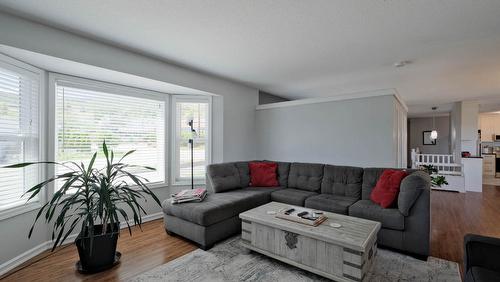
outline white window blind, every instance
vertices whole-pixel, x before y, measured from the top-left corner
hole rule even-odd
[[[206,166],[209,160],[210,146],[209,138],[210,134],[210,103],[208,99],[186,99],[175,97],[175,148],[175,183],[187,183],[191,178],[191,150],[189,140],[192,136],[190,127],[188,123],[192,118],[195,131],[193,156],[194,164],[194,178],[198,180],[204,180],[205,176]]]
[[[102,144],[105,139],[107,144],[114,152],[116,157],[120,157],[130,150],[137,150],[124,160],[129,164],[153,167],[157,171],[141,170],[132,171],[147,179],[152,183],[166,183],[165,170],[165,99],[155,99],[146,95],[137,94],[134,96],[117,94],[124,88],[119,88],[115,91],[98,90],[61,81],[57,81],[56,86],[56,161],[60,162],[69,161],[88,163],[93,153],[99,151],[94,168],[101,168],[105,166],[105,161],[102,151]],[[56,173],[64,172],[60,167]]]
[[[23,162],[39,161],[39,80],[37,76],[23,69],[15,67],[11,65],[0,62],[0,167]],[[26,190],[38,183],[40,167],[35,166],[31,166],[23,169],[10,169],[0,168],[0,210],[4,210],[25,204],[27,199],[21,197]],[[37,197],[32,201],[38,201]]]

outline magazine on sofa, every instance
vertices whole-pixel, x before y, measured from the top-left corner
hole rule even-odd
[[[171,202],[174,204],[194,201],[199,202],[203,201],[207,194],[207,193],[206,189],[202,188],[197,188],[195,189],[187,189],[183,190],[176,194],[172,194],[171,197]]]

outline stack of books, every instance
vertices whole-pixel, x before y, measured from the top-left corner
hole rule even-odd
[[[176,194],[171,195],[171,203],[174,204],[188,202],[199,202],[203,201],[207,194],[207,193],[206,189],[202,188],[197,188],[195,189],[189,189],[183,190],[180,192]]]

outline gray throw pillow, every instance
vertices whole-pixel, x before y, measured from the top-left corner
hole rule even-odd
[[[424,189],[430,189],[430,178],[428,174],[422,171],[418,171],[411,174],[403,179],[400,186],[400,190],[398,198],[398,208],[401,213],[405,216],[409,216],[410,211],[412,207]]]

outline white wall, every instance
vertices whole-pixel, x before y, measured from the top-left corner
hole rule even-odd
[[[255,133],[255,108],[258,103],[258,90],[233,82],[173,65],[103,43],[16,17],[0,12],[0,44],[6,45],[72,61],[169,83],[200,90],[220,95],[221,99],[214,105],[214,111],[219,111],[222,123],[213,126],[218,136],[213,137],[222,139],[218,147],[214,148],[214,154],[221,156],[217,161],[247,160],[256,158]],[[4,220],[0,220],[0,266],[20,254],[49,239],[47,227],[42,224],[32,240],[27,240],[27,230],[34,216],[34,211]],[[161,200],[169,197],[171,191],[167,187],[153,190]],[[146,210],[150,213],[157,213],[162,210],[151,201],[147,201]]]
[[[394,148],[394,108],[396,100],[392,95],[383,96],[291,106],[257,110],[257,158],[281,161],[310,162],[370,167],[395,167],[396,159]]]

